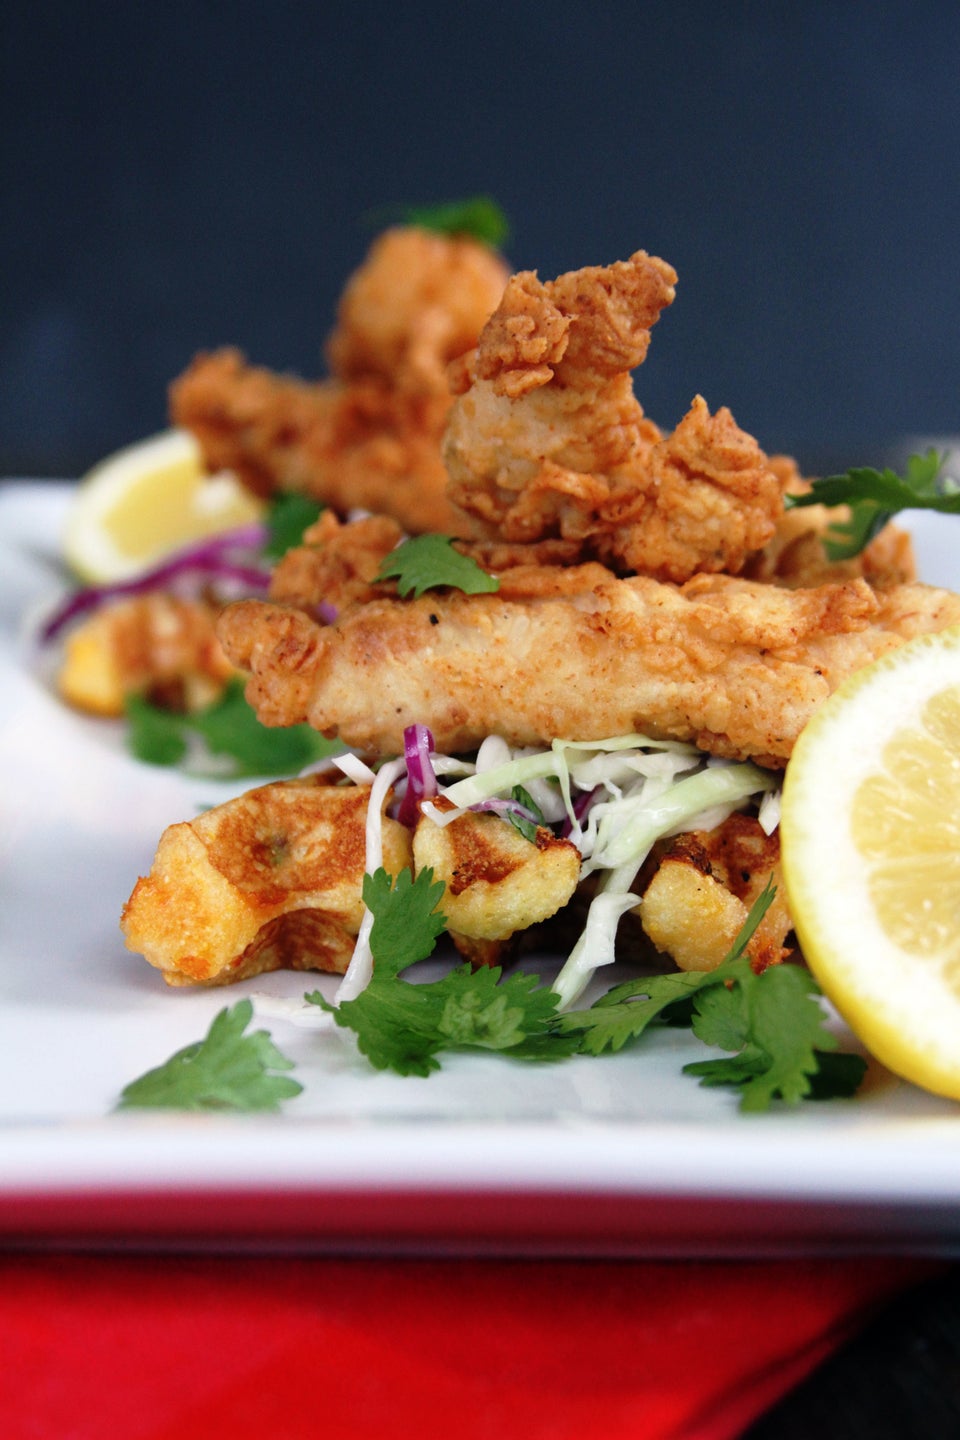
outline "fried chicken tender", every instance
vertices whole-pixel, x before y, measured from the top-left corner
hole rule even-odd
[[[735,813],[714,830],[683,833],[666,843],[638,909],[643,928],[652,943],[682,970],[713,970],[725,958],[748,916],[749,910],[772,877],[777,891],[746,949],[756,973],[786,958],[785,940],[793,928],[779,866],[779,832],[767,835],[753,816]]]
[[[304,722],[373,753],[401,753],[404,727],[419,721],[429,726],[441,751],[471,751],[490,733],[519,745],[545,744],[556,738],[589,739],[636,731],[695,743],[706,751],[782,767],[815,708],[851,673],[912,637],[960,622],[960,595],[918,584],[876,592],[863,579],[796,591],[728,576],[699,575],[680,588],[641,576],[621,579],[597,564],[521,567],[501,573],[498,594],[429,593],[408,601],[386,596],[348,607],[333,624],[322,626],[300,609],[250,599],[227,607],[217,629],[230,661],[250,675],[246,695],[266,725]]]
[[[140,694],[170,709],[193,713],[216,700],[235,671],[220,646],[215,627],[220,607],[198,600],[182,599],[159,591],[108,603],[70,633],[65,642],[63,662],[56,681],[61,694],[68,703],[80,709],[104,717],[122,716],[127,695]]]
[[[338,310],[338,322],[326,345],[332,378],[313,383],[248,365],[236,349],[198,356],[170,390],[170,419],[196,434],[209,469],[232,469],[255,494],[300,490],[344,513],[357,508],[395,516],[408,532],[451,530],[454,512],[446,496],[447,477],[439,444],[452,401],[446,366],[471,346],[500,298],[509,273],[499,255],[466,236],[446,236],[415,227],[396,227],[380,236],[347,284]]]
[[[627,261],[570,272],[543,284],[532,271],[513,275],[499,307],[483,330],[473,359],[457,369],[459,397],[451,413],[442,451],[450,474],[449,496],[464,517],[466,535],[528,544],[556,536],[577,545],[572,560],[599,559],[619,573],[638,572],[678,583],[701,571],[736,573],[771,537],[782,510],[782,481],[752,437],[741,431],[726,408],[712,415],[699,395],[673,434],[664,436],[645,415],[633,392],[630,371],[645,359],[652,325],[674,298],[675,270],[640,250]]]
[[[139,879],[122,913],[121,926],[127,948],[144,955],[170,985],[220,985],[282,967],[343,973],[349,962],[363,914],[362,881],[365,868],[365,829],[370,787],[331,784],[315,776],[264,785],[186,822],[170,825],[163,833],[150,873]],[[383,864],[393,876],[411,863],[410,831],[392,819],[383,818]]]

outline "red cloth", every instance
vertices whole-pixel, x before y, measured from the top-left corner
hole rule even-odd
[[[513,1440],[628,1440],[729,1440],[813,1369],[887,1297],[930,1274],[933,1267],[903,1259],[711,1262],[545,1260],[111,1257],[17,1256],[0,1261],[0,1431],[7,1440],[184,1440],[342,1437],[346,1440]]]

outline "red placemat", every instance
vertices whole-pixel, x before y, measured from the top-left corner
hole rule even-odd
[[[434,1435],[466,1440],[585,1440],[729,1440],[804,1377],[890,1295],[932,1274],[932,1264],[898,1259],[724,1262],[306,1259],[51,1256],[13,1257],[0,1262],[0,1429],[6,1440],[191,1440],[223,1434],[233,1440],[298,1440],[333,1434],[349,1440],[430,1440]]]

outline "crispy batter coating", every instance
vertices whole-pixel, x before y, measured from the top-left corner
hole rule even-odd
[[[726,576],[698,576],[680,588],[640,576],[621,580],[598,564],[564,567],[539,566],[503,571],[498,594],[431,593],[415,599],[378,598],[347,608],[333,624],[322,627],[300,609],[244,600],[226,609],[217,629],[230,661],[251,675],[246,694],[266,724],[310,723],[317,729],[374,752],[400,753],[404,726],[418,722],[429,724],[440,750],[455,752],[474,749],[487,734],[500,734],[515,744],[543,744],[559,738],[589,739],[636,731],[693,742],[709,752],[782,766],[817,705],[854,671],[913,636],[960,623],[960,596],[930,587],[909,584],[875,592],[863,579],[796,591]]]
[[[843,581],[863,576],[873,587],[884,589],[915,581],[916,567],[911,537],[893,523],[886,525],[859,555],[840,561],[829,561],[824,550],[823,538],[827,529],[843,517],[846,507],[829,508],[817,505],[786,511],[778,522],[774,536],[762,550],[748,558],[742,574],[749,578],[794,588],[810,588],[820,584]]]
[[[153,592],[109,603],[71,631],[65,642],[63,662],[56,681],[64,700],[78,708],[107,718],[123,715],[126,696],[139,693],[168,708],[192,713],[216,700],[235,671],[224,654],[214,628],[220,608],[199,600],[181,599],[165,593]]]
[[[127,947],[145,956],[171,985],[221,985],[280,967],[343,972],[350,960],[363,912],[361,890],[365,864],[365,826],[370,787],[329,784],[316,776],[266,785],[164,831],[149,875],[139,879],[123,911],[121,925]],[[384,866],[394,875],[411,863],[410,832],[386,817],[383,822]]]
[[[170,419],[197,435],[209,469],[231,469],[258,495],[281,490],[302,491],[344,513],[358,507],[396,517],[407,531],[451,530],[454,514],[445,493],[447,478],[439,447],[452,399],[446,372],[448,364],[474,343],[483,324],[497,304],[508,276],[499,255],[470,238],[442,236],[416,227],[399,227],[381,235],[344,290],[336,326],[327,343],[332,378],[314,383],[249,366],[236,349],[198,356],[170,389]]]
[[[574,271],[542,284],[531,271],[512,277],[499,307],[482,332],[474,359],[457,372],[461,393],[451,413],[444,444],[451,496],[474,536],[525,544],[556,537],[576,545],[572,560],[599,559],[620,573],[638,572],[679,583],[699,571],[739,572],[747,556],[769,541],[782,508],[783,482],[753,438],[738,428],[727,408],[712,415],[699,395],[673,434],[664,436],[645,416],[632,390],[630,370],[644,360],[653,323],[674,297],[675,271],[664,262],[639,251],[626,262]]]
[[[758,972],[781,961],[789,952],[783,944],[792,928],[779,865],[779,833],[767,836],[754,817],[736,812],[714,830],[684,833],[666,844],[638,909],[644,930],[654,945],[682,970],[714,970],[733,945],[752,905],[772,876],[777,893],[747,947],[753,969]]]

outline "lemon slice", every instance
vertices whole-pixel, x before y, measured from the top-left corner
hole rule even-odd
[[[228,472],[207,476],[198,442],[186,430],[172,429],[121,450],[100,462],[82,479],[66,523],[63,545],[66,561],[79,577],[90,584],[112,584],[142,573],[173,550],[261,518],[264,506]]]
[[[870,1051],[894,1073],[938,1094],[960,1099],[960,628],[913,640],[853,676],[823,705],[801,735],[786,771],[781,822],[782,864],[787,895],[804,955],[823,990]]]

